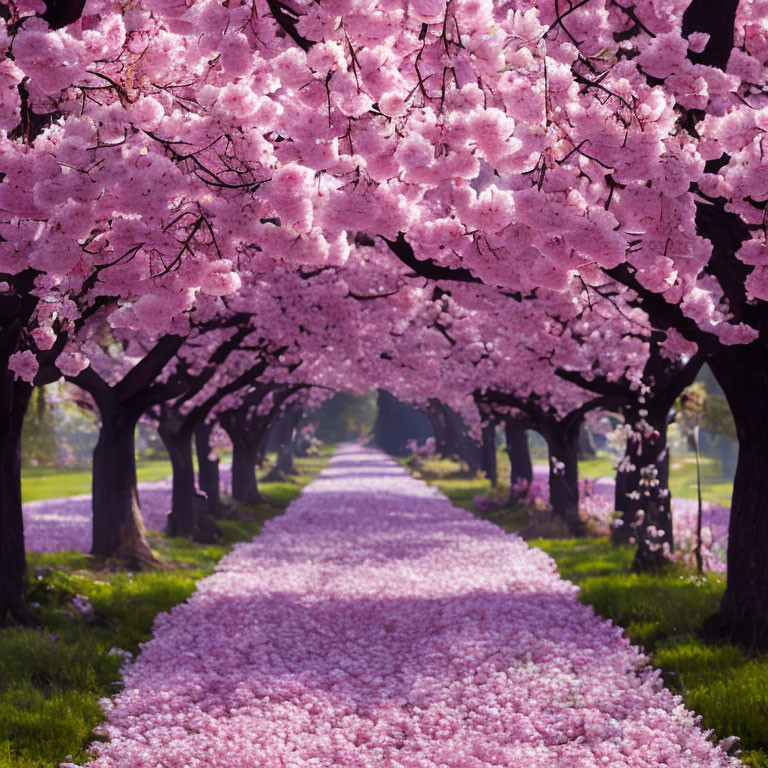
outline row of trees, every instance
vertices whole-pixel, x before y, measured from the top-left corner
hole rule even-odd
[[[100,414],[101,433],[94,460],[94,506],[109,520],[94,538],[126,557],[148,559],[136,508],[133,444],[136,421],[148,411],[157,417],[174,463],[173,531],[196,535],[190,441],[212,419],[247,429],[238,454],[252,456],[262,418],[280,392],[384,389],[447,420],[456,411],[480,439],[483,420],[501,420],[512,438],[528,425],[545,435],[552,455],[551,496],[555,513],[578,535],[574,464],[580,422],[592,408],[622,411],[630,440],[616,505],[639,532],[638,565],[656,566],[671,530],[665,475],[667,418],[671,404],[706,360],[731,405],[740,447],[732,507],[727,591],[708,631],[758,647],[768,644],[768,579],[761,565],[768,541],[764,510],[768,481],[761,469],[766,450],[766,204],[764,130],[765,39],[757,0],[693,0],[687,8],[667,0],[538,0],[521,10],[512,3],[404,0],[373,9],[365,0],[332,0],[310,4],[262,0],[175,2],[15,2],[3,6],[5,86],[0,97],[0,517],[0,620],[23,619],[23,532],[19,485],[21,424],[34,386],[65,377],[88,392]]]

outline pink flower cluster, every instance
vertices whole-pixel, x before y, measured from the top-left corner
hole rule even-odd
[[[728,534],[730,512],[728,508],[712,502],[704,501],[702,507],[702,557],[705,570],[722,573],[726,572]],[[673,518],[673,528],[676,550],[680,558],[687,562],[693,562],[693,554],[696,543],[697,503],[694,499],[673,498],[672,502]]]
[[[424,458],[434,456],[436,451],[436,442],[434,437],[430,437],[425,440],[423,444],[419,444],[418,440],[414,439],[408,440],[406,446],[408,450],[413,458]]]
[[[270,520],[254,542],[238,545],[188,601],[156,619],[154,637],[124,672],[125,690],[104,704],[108,720],[100,731],[110,740],[94,744],[94,768],[335,768],[481,768],[503,766],[594,768],[601,767],[733,768],[739,764],[710,742],[682,701],[664,688],[658,675],[616,627],[576,600],[577,587],[559,578],[553,561],[541,551],[460,509],[378,452],[347,446],[283,516]]]

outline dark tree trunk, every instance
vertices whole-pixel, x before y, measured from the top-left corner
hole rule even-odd
[[[459,435],[457,445],[459,458],[466,463],[471,476],[477,476],[483,469],[483,460],[481,448],[469,435],[464,429]],[[462,426],[464,421],[461,421]]]
[[[632,432],[628,438],[625,455],[616,476],[615,507],[621,514],[621,523],[612,530],[612,541],[617,544],[638,543],[633,566],[634,570],[647,571],[658,570],[669,562],[669,553],[674,549],[669,481],[669,453],[667,445],[668,411],[667,397],[656,408],[652,401],[644,404],[647,415],[641,416],[639,404],[624,409],[625,423],[632,427]]]
[[[134,566],[158,563],[148,544],[141,514],[137,484],[135,453],[135,435],[136,425],[141,415],[152,406],[179,394],[173,384],[153,385],[163,368],[176,353],[184,340],[180,336],[166,335],[159,339],[153,348],[114,385],[110,385],[90,366],[76,376],[66,379],[91,393],[99,410],[101,425],[98,442],[94,450],[92,477],[93,538],[92,554],[102,557],[116,557]]]
[[[524,480],[527,489],[533,481],[533,469],[530,454],[527,433],[523,422],[510,417],[504,420],[507,453],[510,461],[510,494],[509,501],[510,505],[516,504],[522,496],[515,488],[519,488]]]
[[[263,503],[264,500],[259,491],[256,474],[257,452],[253,441],[248,436],[240,434],[230,434],[233,446],[232,465],[232,499],[243,504],[252,505]]]
[[[194,434],[198,465],[198,485],[201,491],[206,495],[208,514],[216,518],[219,514],[220,494],[220,483],[219,460],[210,458],[211,452],[210,439],[214,424],[201,421],[196,425]]]
[[[710,365],[729,402],[733,415],[739,440],[739,449],[731,509],[727,558],[727,585],[719,610],[705,625],[705,633],[710,636],[734,641],[754,649],[768,649],[768,569],[765,562],[768,549],[768,473],[765,468],[768,449],[768,362],[758,343],[749,346],[726,348],[722,355],[712,360]]]
[[[192,447],[192,435],[186,427],[177,431],[174,427],[175,415],[183,419],[183,415],[168,413],[168,409],[164,408],[158,431],[168,452],[172,467],[172,498],[171,511],[167,520],[166,531],[168,535],[197,539],[200,531],[200,523],[198,511],[198,501],[195,486],[195,478]]]
[[[156,559],[147,542],[139,504],[135,457],[135,431],[137,419],[123,408],[115,405],[111,407],[104,406],[100,409],[101,427],[98,441],[94,450],[92,483],[93,535],[92,554],[102,557],[115,557],[135,565],[155,563]]]
[[[483,426],[482,440],[482,444],[481,448],[482,452],[483,470],[491,483],[492,488],[497,488],[498,484],[498,472],[496,446],[495,424],[492,420]]]
[[[23,422],[32,392],[32,386],[22,380],[17,380],[8,366],[10,356],[20,350],[25,331],[37,305],[38,299],[32,295],[36,273],[31,269],[15,275],[0,275],[2,279],[12,285],[12,290],[0,294],[0,626],[6,625],[9,619],[25,625],[30,622],[25,603],[26,563],[21,495],[21,443]]]
[[[637,501],[636,511],[643,510],[644,514],[637,527],[637,548],[632,569],[639,571],[653,571],[658,570],[670,562],[670,555],[674,547],[673,529],[671,507],[671,495],[669,491],[669,453],[667,445],[667,412],[655,416],[649,415],[649,421],[652,431],[650,435],[643,435],[637,446],[636,462],[639,485],[638,489],[640,497]]]
[[[453,449],[450,443],[450,433],[443,410],[444,406],[439,400],[434,399],[430,399],[425,411],[430,423],[435,439],[436,452],[445,457],[449,457],[453,454]]]
[[[436,442],[436,452],[447,458],[454,458],[464,462],[467,466],[470,474],[474,476],[485,469],[484,453],[481,447],[469,436],[467,428],[461,416],[439,400],[431,399],[426,411]]]
[[[483,459],[481,446],[470,437],[462,416],[443,404],[444,414],[448,430],[452,455],[456,456],[467,465],[470,475],[475,476],[483,469]]]
[[[672,361],[667,358],[663,346],[666,337],[663,331],[656,329],[651,332],[649,339],[649,354],[643,369],[643,380],[651,386],[643,397],[629,380],[615,382],[604,379],[583,379],[579,373],[563,370],[558,372],[561,377],[607,398],[622,410],[625,422],[632,429],[616,480],[614,508],[622,514],[621,524],[613,529],[611,537],[616,544],[637,541],[638,547],[634,563],[635,570],[656,570],[667,562],[673,546],[673,538],[669,489],[669,458],[667,448],[667,428],[669,414],[676,399],[694,380],[704,360],[702,350],[688,358]]]
[[[270,410],[264,413],[258,413],[258,407],[269,393],[275,390],[274,386],[265,385],[252,390],[239,408],[219,414],[219,422],[228,434],[233,446],[232,469],[232,498],[241,503],[251,505],[265,502],[259,491],[255,467],[263,461],[270,425],[286,399],[297,391],[295,387],[286,387],[276,392]]]
[[[549,455],[549,470],[550,504],[554,518],[559,518],[565,525],[572,536],[582,536],[585,532],[585,526],[579,515],[578,464],[579,426],[580,420],[568,420],[556,421],[549,418],[542,432],[547,442]]]
[[[432,433],[429,421],[423,412],[417,410],[400,401],[387,391],[380,388],[377,397],[377,414],[373,429],[374,441],[377,446],[386,452],[398,456],[404,456],[408,454],[407,444],[410,438],[423,443]]]
[[[5,626],[10,618],[19,623],[26,624],[30,622],[24,600],[26,569],[21,492],[21,436],[23,422],[33,387],[22,381],[14,381],[12,373],[6,368],[0,372],[0,392],[2,396],[0,403],[0,626]]]
[[[628,468],[632,463],[633,446],[627,440],[624,455],[617,468],[615,478],[614,501],[614,510],[620,514],[617,524],[613,529],[611,535],[612,542],[617,545],[628,544],[632,529],[631,524],[635,522],[635,516],[631,510],[631,501],[628,495],[633,489],[637,489],[637,480],[632,481],[631,475],[636,473]]]
[[[267,453],[269,430],[269,425],[271,418],[258,418],[252,419],[251,424],[252,430],[258,435],[255,439],[254,454],[254,462],[257,467],[263,466]]]
[[[284,476],[288,476],[297,474],[296,468],[294,462],[293,444],[292,439],[289,443],[282,444],[278,447],[276,468],[279,473]]]
[[[271,482],[275,481],[279,482],[285,480],[287,476],[296,474],[293,451],[295,430],[303,414],[302,407],[293,406],[288,408],[286,412],[273,423],[271,431],[271,444],[276,445],[277,461],[275,466],[265,479]]]

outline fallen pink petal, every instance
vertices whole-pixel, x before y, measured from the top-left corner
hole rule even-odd
[[[717,768],[739,764],[710,742],[697,721],[617,628],[577,601],[577,588],[559,577],[553,561],[541,551],[462,510],[379,452],[347,445],[284,515],[269,522],[254,542],[236,546],[188,602],[156,618],[154,637],[124,674],[125,690],[104,704],[108,742],[94,744],[94,768],[182,768],[201,765],[222,768],[332,768],[411,768],[520,766]]]

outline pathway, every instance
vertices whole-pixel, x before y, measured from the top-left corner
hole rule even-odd
[[[282,517],[271,520],[252,543],[238,545],[189,601],[157,619],[154,636],[125,675],[126,689],[107,704],[109,743],[99,744],[98,768],[481,768],[614,768],[625,767],[716,768],[740,765],[708,742],[678,698],[668,692],[621,633],[576,600],[576,588],[559,578],[552,561],[542,552],[459,509],[380,453],[347,445]]]

